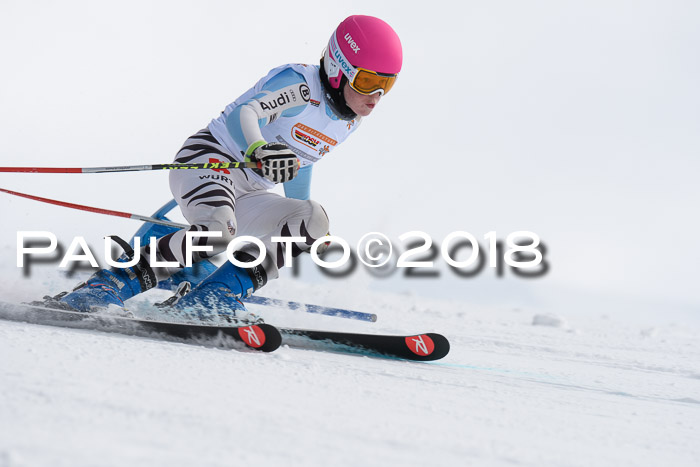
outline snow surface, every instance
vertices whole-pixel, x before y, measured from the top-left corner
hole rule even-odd
[[[343,304],[379,314],[378,323],[363,323],[285,310],[268,311],[264,317],[275,324],[377,332],[441,332],[451,340],[452,350],[445,359],[430,364],[282,347],[272,354],[216,349],[94,332],[0,321],[0,466],[153,465],[473,465],[553,465],[582,466],[699,465],[700,454],[700,329],[674,324],[647,329],[604,316],[568,317],[565,328],[551,316],[544,327],[532,309],[486,309],[454,301],[432,301],[405,294],[356,293],[347,283],[323,288],[291,280],[269,284],[268,296],[313,297],[316,304]],[[130,308],[137,314],[143,313],[145,302],[164,296],[164,291],[149,291]],[[63,277],[56,284],[73,283]],[[264,307],[249,307],[265,314]]]

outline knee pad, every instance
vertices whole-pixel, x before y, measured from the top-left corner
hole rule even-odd
[[[327,235],[329,232],[329,219],[327,214],[323,207],[318,202],[311,200],[306,201],[310,206],[310,214],[306,226],[307,232],[312,238],[317,239]]]

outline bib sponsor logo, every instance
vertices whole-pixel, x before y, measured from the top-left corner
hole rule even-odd
[[[330,151],[330,146],[337,146],[337,141],[316,130],[301,123],[296,123],[291,130],[292,136],[294,140],[302,144],[315,150],[320,146],[322,146],[318,151],[321,156]]]
[[[300,148],[301,144],[295,144],[295,140],[288,140],[279,135],[278,134],[275,138],[278,142],[283,143],[289,147],[298,157],[302,166],[319,161],[321,157],[316,157],[317,153],[315,149],[309,150],[304,149],[306,148]],[[293,130],[292,133],[293,136]]]
[[[347,33],[344,37],[346,41],[350,46],[356,55],[360,50],[360,48],[358,44],[354,41],[349,33]]]
[[[293,133],[294,139],[310,147],[315,148],[320,144],[319,140],[305,133],[298,129],[293,129]]]
[[[299,87],[299,92],[303,101],[305,102],[309,102],[310,98],[310,91],[309,87],[305,84],[300,84]]]
[[[268,111],[272,111],[272,110],[290,103],[291,101],[289,93],[285,91],[283,91],[274,98],[270,100],[266,101],[260,101],[260,105],[262,110]]]

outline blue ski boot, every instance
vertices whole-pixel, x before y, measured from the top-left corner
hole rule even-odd
[[[64,292],[54,297],[49,297],[45,304],[46,306],[85,312],[91,312],[104,310],[113,305],[124,308],[124,301],[157,285],[157,279],[146,258],[142,257],[136,265],[126,268],[114,268],[101,270],[92,275],[87,281],[79,285],[69,293]],[[126,250],[122,260],[128,261],[133,258],[134,252],[125,242],[117,237],[112,236],[113,240]]]
[[[162,308],[170,307],[173,311],[181,311],[188,315],[193,315],[204,321],[238,324],[253,324],[263,322],[260,318],[247,310],[240,299],[249,296],[266,283],[267,279],[264,269],[260,266],[249,268],[241,268],[228,261],[203,280],[190,292],[188,291],[189,283],[183,282],[174,296],[162,303],[157,305]],[[242,252],[236,252],[236,259],[242,262],[251,262],[255,258]]]
[[[189,282],[192,287],[196,287],[200,282],[214,272],[217,268],[209,259],[204,259],[194,263],[191,267],[187,267],[167,278],[162,278],[158,283],[158,288],[175,292],[182,282]],[[132,237],[130,241],[132,248],[135,244],[135,239],[138,237],[142,246],[150,243],[150,238],[153,237],[159,239],[169,234],[176,232],[181,229],[175,227],[152,223],[153,222],[145,222]],[[166,215],[178,205],[174,200],[170,200],[150,217],[162,220],[171,221]]]
[[[191,267],[187,267],[165,279],[159,281],[158,288],[175,292],[182,283],[189,283],[191,287],[195,287],[201,282],[219,268],[206,258],[195,263]]]

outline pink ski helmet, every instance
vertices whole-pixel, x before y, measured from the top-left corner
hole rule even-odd
[[[339,89],[344,75],[351,87],[361,94],[387,93],[393,85],[402,66],[402,47],[398,34],[385,22],[377,17],[358,15],[353,15],[341,22],[332,35],[324,52],[323,65],[328,82],[333,89]]]

